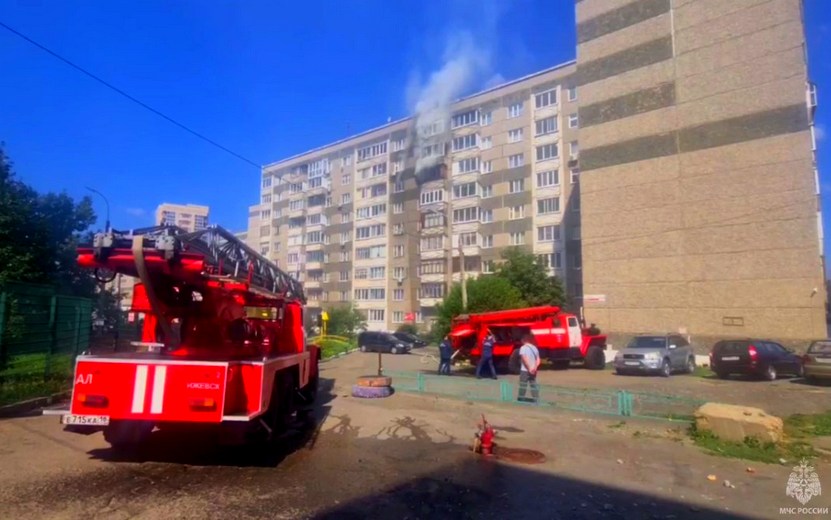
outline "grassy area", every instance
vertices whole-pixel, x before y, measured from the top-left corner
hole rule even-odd
[[[341,354],[355,348],[355,342],[338,338],[323,338],[316,341],[322,350],[322,358],[325,359],[330,358],[338,354]]]
[[[6,368],[0,372],[0,406],[38,397],[46,396],[69,389],[73,367],[73,356],[69,354],[57,354],[50,356],[44,353],[32,353],[12,356]],[[47,361],[49,368],[49,374],[46,378]]]
[[[812,437],[831,436],[831,411],[820,414],[808,415],[794,415],[784,419],[786,440],[780,443],[763,443],[755,439],[748,438],[741,442],[733,442],[722,440],[710,432],[700,431],[693,426],[690,430],[690,436],[696,445],[711,453],[722,456],[768,463],[779,463],[783,459],[789,462],[795,461],[805,458],[813,458],[818,455],[809,442]]]

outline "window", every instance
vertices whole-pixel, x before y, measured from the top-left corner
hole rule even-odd
[[[404,191],[404,183],[401,181],[396,181],[394,184],[393,192],[396,193],[400,193]]]
[[[479,220],[479,207],[475,205],[475,207],[456,209],[453,212],[453,223],[458,223],[473,222]]]
[[[392,316],[392,322],[395,323],[402,323],[404,315],[403,311],[393,311]]]
[[[482,173],[491,173],[493,170],[493,166],[492,161],[488,160],[489,161],[483,161],[482,163],[482,167],[481,169]]]
[[[349,173],[344,173],[342,176],[342,185],[347,185],[351,183],[351,174]]]
[[[313,231],[306,234],[306,244],[318,244],[323,242],[323,233],[320,231]]]
[[[404,209],[404,207],[403,203],[399,202],[393,204],[393,213],[395,214],[399,214],[403,213]]]
[[[573,198],[572,205],[572,211],[575,212],[579,212],[580,210],[580,199],[579,194]]]
[[[433,260],[431,261],[426,261],[420,264],[419,269],[419,276],[425,275],[436,274],[441,274],[445,273],[447,264],[444,260]]]
[[[340,244],[344,244],[350,241],[351,239],[351,232],[349,231],[345,231],[340,233]]]
[[[349,292],[347,291],[341,291],[340,294],[340,301],[349,301]]]
[[[517,154],[509,156],[508,161],[509,168],[515,168],[520,167],[524,165],[524,154]]]
[[[351,222],[352,218],[352,214],[351,212],[341,213],[341,221],[342,223],[346,223]]]
[[[480,147],[482,150],[486,150],[492,148],[493,144],[492,143],[492,137],[488,136],[489,137],[482,137],[480,140]]]
[[[351,165],[352,161],[352,155],[351,153],[343,156],[341,160],[342,166],[346,166]]]
[[[315,188],[323,186],[323,179],[322,177],[318,177],[309,180],[309,188]]]
[[[510,181],[509,186],[509,193],[518,193],[524,191],[524,179],[519,179]]]
[[[484,235],[482,238],[482,247],[485,248],[492,248],[493,246],[493,236],[491,235]]]
[[[393,276],[396,280],[403,279],[406,277],[406,268],[404,267],[395,267],[393,271]]]
[[[582,265],[581,257],[579,255],[573,254],[569,256],[569,264],[571,268],[577,270],[581,269]]]
[[[513,129],[508,132],[508,143],[516,143],[522,141],[523,135],[523,131],[522,127],[517,129]]]
[[[362,240],[382,237],[386,235],[386,224],[375,224],[373,225],[359,227],[355,228],[355,232],[356,240]]]
[[[557,225],[549,225],[547,226],[541,226],[537,228],[537,240],[540,242],[550,242],[560,240],[560,227]]]
[[[444,214],[440,213],[431,213],[423,216],[423,228],[428,228],[441,227],[445,226],[445,218]]]
[[[321,249],[317,251],[311,251],[306,253],[306,261],[310,263],[315,262],[323,262],[325,259],[325,253]]]
[[[454,115],[451,120],[451,127],[453,129],[462,127],[477,123],[479,119],[479,110],[472,110],[470,111]]]
[[[514,220],[524,218],[524,205],[520,205],[518,206],[514,206],[509,209],[509,219]]]
[[[471,182],[472,183],[467,183],[453,186],[453,199],[459,199],[473,197],[477,196],[477,183]]]
[[[557,143],[552,143],[550,144],[542,145],[536,147],[536,160],[539,161],[554,159],[558,157],[558,150]]]
[[[470,134],[470,135],[453,138],[452,143],[452,151],[456,152],[476,147],[478,143],[478,134]]]
[[[340,254],[340,261],[342,262],[346,262],[350,261],[351,256],[351,252],[347,251],[341,251]]]
[[[568,116],[568,120],[569,128],[577,128],[578,126],[578,114],[574,113],[576,114],[571,114]]]
[[[454,174],[461,174],[478,171],[479,163],[479,157],[472,157],[458,161],[453,163]]]
[[[403,235],[405,231],[404,228],[404,224],[402,223],[395,223],[393,227],[393,234],[396,235]]]
[[[445,290],[445,285],[442,283],[423,283],[420,288],[420,298],[443,298]]]
[[[296,211],[304,209],[305,205],[305,201],[303,200],[295,200],[289,202],[289,209],[292,211]]]
[[[386,246],[378,246],[364,247],[360,248],[356,248],[355,253],[356,260],[363,260],[379,258],[386,258]]]
[[[299,253],[289,253],[287,257],[287,263],[290,264],[295,264],[299,263]]]
[[[360,199],[372,198],[387,195],[387,183],[379,183],[368,187],[359,189],[358,191]]]
[[[556,117],[550,117],[543,119],[535,121],[535,135],[538,136],[546,135],[555,133],[558,129],[558,123]]]
[[[551,198],[539,199],[537,202],[537,214],[540,215],[546,214],[555,213],[560,211],[560,197],[553,197]]]
[[[269,245],[267,244],[262,244],[260,248],[260,254],[264,255],[264,256],[269,254]]]
[[[554,253],[543,254],[537,256],[537,260],[544,268],[549,269],[558,269],[562,268],[561,257],[561,252],[556,252]]]
[[[392,163],[392,169],[393,173],[398,173],[402,171],[404,165],[403,160],[399,159]]]
[[[549,106],[557,104],[557,93],[556,88],[548,91],[540,93],[535,95],[535,105],[536,109],[540,109]]]
[[[510,235],[510,244],[514,246],[521,245],[525,244],[525,238],[524,233],[518,232],[511,232]]]
[[[273,176],[269,175],[262,178],[262,188],[270,188],[272,185],[272,177]]]
[[[272,195],[270,194],[263,194],[261,198],[261,203],[264,204],[270,204],[272,201]]]
[[[351,203],[352,199],[352,194],[350,193],[343,193],[341,199],[341,204],[347,204]]]
[[[383,162],[372,166],[371,171],[371,177],[375,177],[385,175],[387,172],[387,163]]]
[[[495,272],[495,264],[493,260],[486,260],[482,262],[482,272],[486,274]]]
[[[260,216],[261,220],[265,220],[270,219],[271,215],[271,209],[261,210],[261,214]]]
[[[342,281],[348,281],[350,278],[350,273],[348,270],[344,270],[339,272],[339,280]]]
[[[569,144],[569,151],[570,155],[572,158],[576,157],[579,152],[579,146],[578,141],[571,141]]]
[[[555,169],[536,173],[537,184],[537,188],[541,188],[555,186],[559,185],[559,171]]]
[[[570,172],[570,180],[572,184],[575,184],[579,182],[579,177],[580,173],[579,169],[571,169]]]
[[[481,126],[486,126],[492,124],[492,112],[486,112],[481,114],[480,122]]]
[[[441,144],[434,144],[422,147],[421,154],[421,158],[427,158],[444,155],[444,146]]]
[[[370,159],[387,153],[387,142],[385,141],[383,142],[374,144],[358,149],[357,154],[359,162],[368,160]]]
[[[385,279],[385,267],[382,266],[378,267],[371,267],[369,270],[369,278],[374,280],[381,279]]]
[[[311,208],[311,207],[315,207],[324,205],[326,197],[322,195],[315,195],[307,198],[307,206]]]
[[[373,322],[385,322],[385,309],[368,309],[368,321]]]
[[[523,105],[522,101],[517,103],[511,104],[508,108],[508,118],[514,118],[519,117],[522,113]]]
[[[493,196],[493,186],[491,185],[486,185],[481,187],[481,196],[484,198],[488,198]]]
[[[396,301],[403,301],[404,299],[404,289],[394,289],[393,294],[393,300]]]
[[[463,247],[474,246],[478,245],[478,234],[474,232],[468,233],[462,233],[458,235],[458,243]]]
[[[483,223],[488,223],[493,222],[493,210],[491,209],[484,209],[480,210],[480,221]]]
[[[444,190],[438,189],[439,190],[434,190],[422,192],[420,196],[420,205],[427,205],[443,201]]]
[[[444,238],[443,234],[438,236],[434,236],[426,237],[421,238],[420,245],[421,251],[430,251],[439,250],[443,249],[444,245]]]
[[[291,194],[296,194],[301,193],[304,191],[305,187],[303,183],[293,183],[289,185],[289,190]]]
[[[391,142],[391,150],[394,152],[404,150],[406,145],[404,137],[400,139]]]
[[[378,217],[387,214],[387,205],[384,203],[369,206],[356,209],[356,220],[360,220],[365,219]]]
[[[568,91],[568,100],[571,101],[576,101],[577,97],[577,88],[575,87],[569,87],[567,93]]]
[[[394,257],[399,258],[404,257],[405,255],[405,250],[404,245],[395,245],[394,248]]]

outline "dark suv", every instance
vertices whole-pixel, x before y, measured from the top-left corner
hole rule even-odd
[[[411,350],[412,346],[408,343],[402,341],[389,332],[383,332],[363,331],[358,336],[358,346],[362,352],[381,352],[395,354],[402,354],[407,353]]]
[[[771,381],[775,380],[779,374],[784,374],[802,377],[803,371],[802,358],[792,351],[777,343],[768,340],[747,339],[743,340],[725,340],[717,342],[710,353],[710,363],[712,371],[720,378],[724,379],[733,374],[753,375]]]
[[[414,335],[406,332],[397,332],[392,334],[403,342],[411,344],[413,348],[423,347],[427,344],[425,341]]]

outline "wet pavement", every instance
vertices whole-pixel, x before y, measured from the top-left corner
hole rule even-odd
[[[55,417],[28,417],[0,421],[0,518],[342,518],[447,519],[478,518],[780,518],[779,507],[794,507],[800,504],[784,494],[792,464],[780,465],[754,464],[755,473],[747,473],[745,462],[709,456],[682,442],[680,434],[663,423],[633,423],[622,426],[614,421],[514,406],[483,405],[401,393],[383,400],[360,400],[348,396],[355,377],[373,372],[374,357],[355,354],[324,364],[321,399],[314,416],[301,423],[269,452],[214,447],[209,440],[157,432],[150,447],[142,453],[116,459],[99,434],[84,436],[63,432]],[[470,449],[482,412],[497,431],[497,453],[537,451],[546,459],[532,464],[475,456]],[[389,369],[405,369],[404,364],[421,361],[411,356],[384,360]],[[817,465],[819,476],[831,483],[831,466]],[[809,505],[829,507],[831,497],[815,498]],[[715,483],[706,479],[709,473],[719,476]],[[728,478],[735,487],[721,485]]]

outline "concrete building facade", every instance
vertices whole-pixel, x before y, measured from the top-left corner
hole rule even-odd
[[[207,228],[210,210],[208,206],[195,205],[191,204],[182,204],[162,203],[157,208],[155,214],[155,221],[157,225],[175,225],[189,231],[195,231]]]
[[[573,61],[468,97],[446,107],[446,116],[425,123],[416,118],[398,121],[300,155],[268,165],[263,169],[260,204],[250,207],[248,241],[304,283],[311,309],[349,300],[365,313],[369,329],[393,329],[408,321],[428,325],[452,283],[460,281],[462,266],[469,277],[492,271],[504,247],[515,245],[537,254],[547,265],[551,274],[561,277],[572,295],[581,294],[580,253],[577,95],[572,80],[575,69]]]
[[[826,336],[823,237],[813,127],[816,93],[809,79],[801,0],[576,0],[578,46],[575,78],[580,98],[581,204],[586,317],[612,332],[682,331],[702,340],[733,336],[761,336],[793,341]]]

